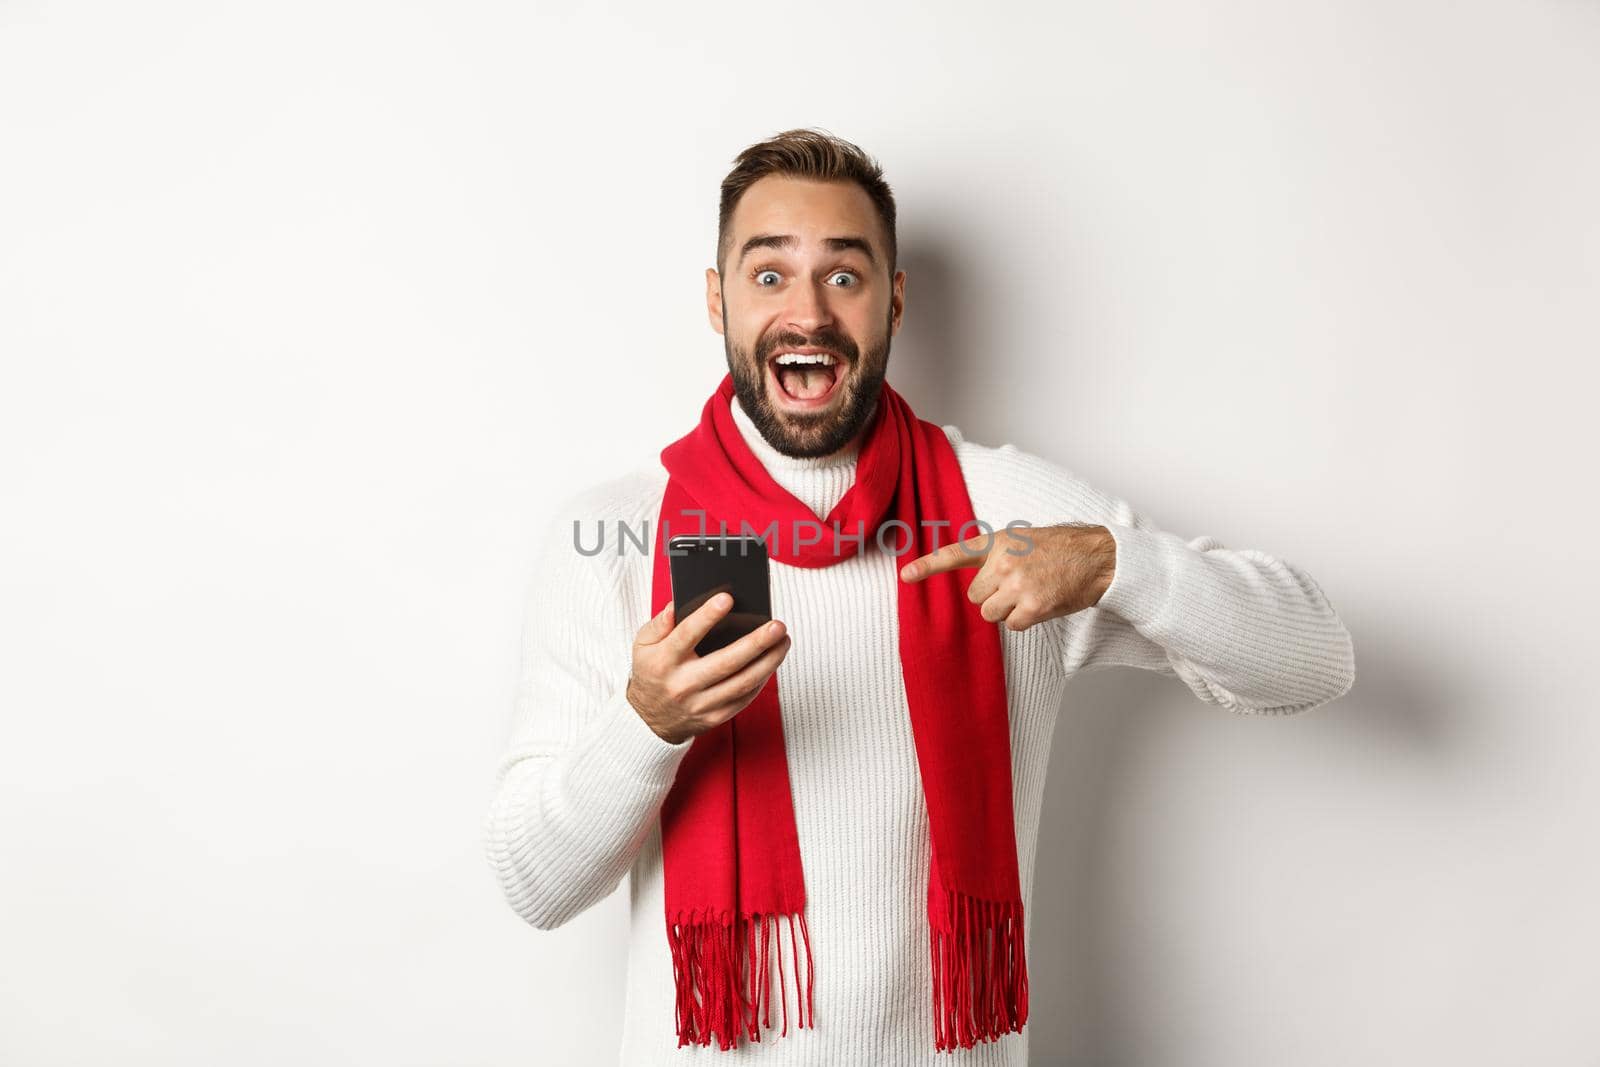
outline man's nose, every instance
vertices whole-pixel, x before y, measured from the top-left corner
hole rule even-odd
[[[832,322],[825,289],[819,282],[811,281],[793,287],[794,297],[788,309],[788,324],[803,333],[809,334]]]

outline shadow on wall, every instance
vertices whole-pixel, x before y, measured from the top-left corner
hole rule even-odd
[[[1132,918],[1116,873],[1115,811],[1145,787],[1135,769],[1173,723],[1168,713],[1183,686],[1174,679],[1128,667],[1084,672],[1069,680],[1058,715],[1042,803],[1030,942],[1030,1063],[1055,1067],[1126,1067],[1151,1061],[1147,1021],[1152,1008],[1145,984],[1150,963],[1127,939]],[[1377,641],[1361,642],[1360,633],[1382,632],[1381,614],[1393,605],[1368,612],[1346,607],[1339,612],[1357,640],[1358,678],[1349,695],[1303,714],[1338,720],[1316,734],[1319,758],[1347,774],[1349,790],[1386,789],[1385,780],[1397,774],[1434,779],[1455,789],[1468,791],[1494,753],[1488,743],[1459,729],[1459,710],[1474,699],[1469,682],[1449,677],[1418,677],[1414,657]],[[1180,713],[1211,717],[1233,714],[1196,701]],[[1371,870],[1382,859],[1349,855],[1352,871]],[[1263,718],[1248,725],[1265,731],[1288,723]]]
[[[943,251],[951,238],[928,232],[912,234],[902,225],[898,268],[906,272],[904,314],[901,331],[892,341],[887,381],[904,396],[920,417],[940,424],[955,423],[969,436],[966,419],[970,419],[971,389],[978,388],[967,353],[982,350],[976,339],[982,327],[981,311],[963,290],[953,255]]]
[[[1173,679],[1131,669],[1110,669],[1082,673],[1069,682],[1057,719],[1041,811],[1041,836],[1036,866],[1030,956],[1030,1061],[1035,1064],[1130,1065],[1139,1049],[1121,1046],[1120,1037],[1148,1006],[1121,1000],[1136,993],[1119,960],[1112,853],[1107,810],[1128,765],[1152,733],[1164,729],[1164,718],[1153,709],[1170,701]]]

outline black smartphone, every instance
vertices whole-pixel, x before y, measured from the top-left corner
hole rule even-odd
[[[674,606],[674,625],[686,618],[717,593],[728,592],[733,596],[733,605],[694,648],[698,656],[720,649],[770,621],[769,559],[765,543],[756,536],[705,536],[679,535],[668,540],[669,566]]]

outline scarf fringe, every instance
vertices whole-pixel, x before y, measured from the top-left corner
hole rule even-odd
[[[1028,987],[1022,901],[989,901],[949,892],[946,923],[933,922],[930,939],[936,1052],[971,1047],[978,1041],[999,1039],[1004,1033],[1021,1030],[1028,1017]]]
[[[667,922],[676,989],[675,1008],[679,1048],[692,1043],[708,1047],[714,1034],[722,1051],[735,1046],[740,1029],[753,1041],[761,1041],[760,1027],[771,1028],[770,949],[776,938],[783,1037],[788,1031],[788,1004],[780,919],[788,918],[797,1006],[797,1026],[815,1029],[812,1017],[813,999],[812,960],[809,933],[803,913],[758,913],[734,915],[727,910],[691,909]],[[805,945],[805,985],[800,984],[800,941]],[[799,918],[800,938],[795,935],[795,919]]]

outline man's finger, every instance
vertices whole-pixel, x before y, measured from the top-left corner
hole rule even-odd
[[[709,599],[688,616],[679,621],[667,639],[675,645],[680,656],[693,655],[693,649],[711,629],[731,608],[733,597],[724,592],[717,594]]]
[[[766,678],[775,670],[788,652],[790,643],[785,635],[738,671],[704,691],[703,699],[712,706],[720,706],[742,697],[745,691],[760,682],[764,687]]]
[[[702,687],[708,687],[733,675],[761,655],[770,647],[782,641],[787,628],[782,623],[776,620],[765,623],[722,648],[711,652],[701,658],[700,671],[696,676]]]
[[[658,642],[668,634],[673,628],[673,618],[674,606],[670,599],[662,610],[645,623],[637,633],[637,642],[644,644],[653,644]]]
[[[910,562],[901,569],[901,579],[908,581],[916,581],[935,573],[966,567],[978,567],[984,563],[993,542],[993,533],[986,533],[941,547]]]
[[[1004,624],[1012,613],[1017,610],[1018,598],[1015,594],[1009,594],[998,590],[983,600],[980,604],[980,615],[987,621]]]

